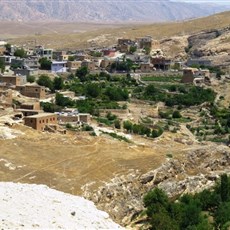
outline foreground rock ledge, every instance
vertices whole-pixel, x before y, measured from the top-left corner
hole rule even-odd
[[[111,220],[110,219],[108,214],[97,209],[92,202],[80,197],[67,194],[51,189],[44,185],[24,184],[5,182],[0,182],[0,225],[2,229],[34,229],[32,228],[41,229],[123,229]]]

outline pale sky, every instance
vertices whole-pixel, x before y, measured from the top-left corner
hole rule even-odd
[[[229,5],[230,4],[230,0],[219,0],[221,1],[215,0],[178,0],[176,1],[186,2],[201,3],[211,3],[220,4],[224,4],[227,5],[225,4]]]

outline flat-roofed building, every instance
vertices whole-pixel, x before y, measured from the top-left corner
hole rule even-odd
[[[17,75],[12,76],[4,75],[0,75],[0,83],[6,83],[8,85],[13,85],[18,86],[23,85],[21,84],[22,80],[21,76],[15,76]]]
[[[90,114],[86,113],[79,113],[78,116],[79,116],[79,120],[80,122],[89,123],[90,122],[90,118],[91,118]]]
[[[51,125],[57,125],[57,115],[52,113],[41,113],[34,115],[25,117],[24,119],[25,121],[25,125],[31,127],[36,130],[40,131],[44,131],[45,127]]]
[[[16,89],[18,91],[23,95],[28,97],[32,97],[42,99],[44,99],[46,95],[45,91],[45,87],[43,86],[41,86],[35,83],[30,83],[32,84],[27,84],[23,86],[17,86]]]
[[[68,61],[67,63],[67,67],[69,72],[73,72],[80,68],[82,63],[82,61]]]

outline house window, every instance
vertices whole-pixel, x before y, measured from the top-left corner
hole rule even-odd
[[[46,119],[46,123],[48,123],[48,119]]]
[[[31,118],[30,122],[33,123],[33,120]]]

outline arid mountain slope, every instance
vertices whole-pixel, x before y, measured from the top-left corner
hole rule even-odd
[[[141,0],[125,1],[101,1],[89,0],[85,1],[71,0],[64,1],[60,0],[51,1],[39,0],[35,1],[28,0],[12,1],[0,1],[0,20],[23,21],[52,21],[56,20],[85,22],[87,21],[96,22],[109,22],[152,21],[156,22],[163,21],[181,20],[191,18],[199,17],[208,15],[226,10],[224,6],[209,4],[204,4],[200,3],[198,4],[169,1],[168,0],[160,1],[145,1]]]

